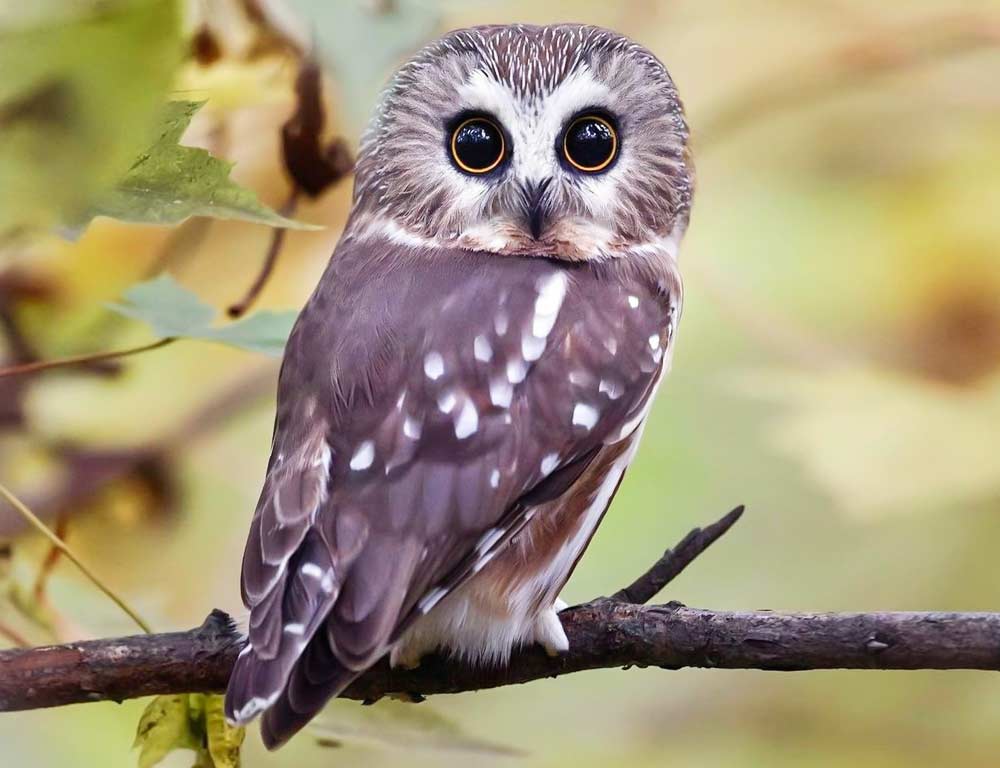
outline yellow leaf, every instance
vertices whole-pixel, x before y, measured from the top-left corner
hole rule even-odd
[[[137,768],[152,768],[171,752],[178,749],[198,749],[201,745],[201,740],[192,729],[192,722],[189,716],[189,702],[186,693],[156,697],[147,707],[140,719],[133,748],[141,748]]]
[[[245,729],[241,727],[233,727],[226,721],[223,711],[223,696],[214,694],[204,696],[204,720],[208,751],[214,768],[240,768],[240,749],[245,737]]]

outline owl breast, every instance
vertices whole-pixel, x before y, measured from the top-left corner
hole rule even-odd
[[[650,286],[620,281],[588,280],[577,277],[571,290],[587,294],[586,299],[568,307],[564,334],[543,359],[550,376],[532,397],[533,415],[513,418],[528,425],[522,442],[558,445],[559,425],[570,422],[578,431],[605,435],[599,447],[586,459],[585,468],[551,499],[527,508],[523,525],[500,550],[478,560],[468,581],[434,601],[433,607],[406,629],[393,646],[392,660],[395,665],[414,666],[422,656],[441,648],[471,663],[504,663],[517,646],[537,643],[553,654],[568,649],[566,636],[556,615],[563,606],[558,596],[600,524],[635,453],[657,387],[671,361],[677,292],[666,292],[661,302]],[[604,404],[603,408],[585,406],[590,402]]]
[[[460,588],[448,596],[406,631],[392,651],[393,666],[416,666],[422,656],[441,649],[469,663],[505,664],[514,648],[537,643],[553,654],[567,650],[568,642],[556,615],[564,606],[558,596],[597,529],[636,450],[642,429],[640,425],[632,435],[604,449],[565,497],[538,507],[535,514],[509,545]]]

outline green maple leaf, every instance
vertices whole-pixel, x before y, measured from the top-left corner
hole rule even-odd
[[[148,149],[139,156],[115,188],[90,211],[90,215],[106,215],[126,222],[157,224],[177,224],[193,216],[205,216],[220,219],[233,219],[287,228],[318,229],[314,226],[294,221],[279,214],[261,203],[254,192],[239,185],[229,177],[233,163],[215,157],[205,150],[180,144],[181,137],[203,102],[176,101],[168,104],[163,120],[160,136]]]

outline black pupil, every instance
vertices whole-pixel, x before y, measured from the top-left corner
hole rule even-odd
[[[598,168],[607,162],[611,157],[615,149],[613,131],[607,123],[593,118],[585,118],[577,121],[570,127],[566,135],[565,145],[567,153],[572,162],[584,168]]]
[[[503,141],[498,129],[489,122],[482,120],[473,120],[466,123],[459,128],[454,139],[454,151],[457,158],[465,167],[474,170],[486,170],[495,164],[503,151]]]

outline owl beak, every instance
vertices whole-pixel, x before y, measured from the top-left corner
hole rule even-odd
[[[524,211],[525,221],[533,239],[538,240],[545,230],[549,213],[546,192],[551,182],[550,177],[539,181],[525,183],[523,189]]]

